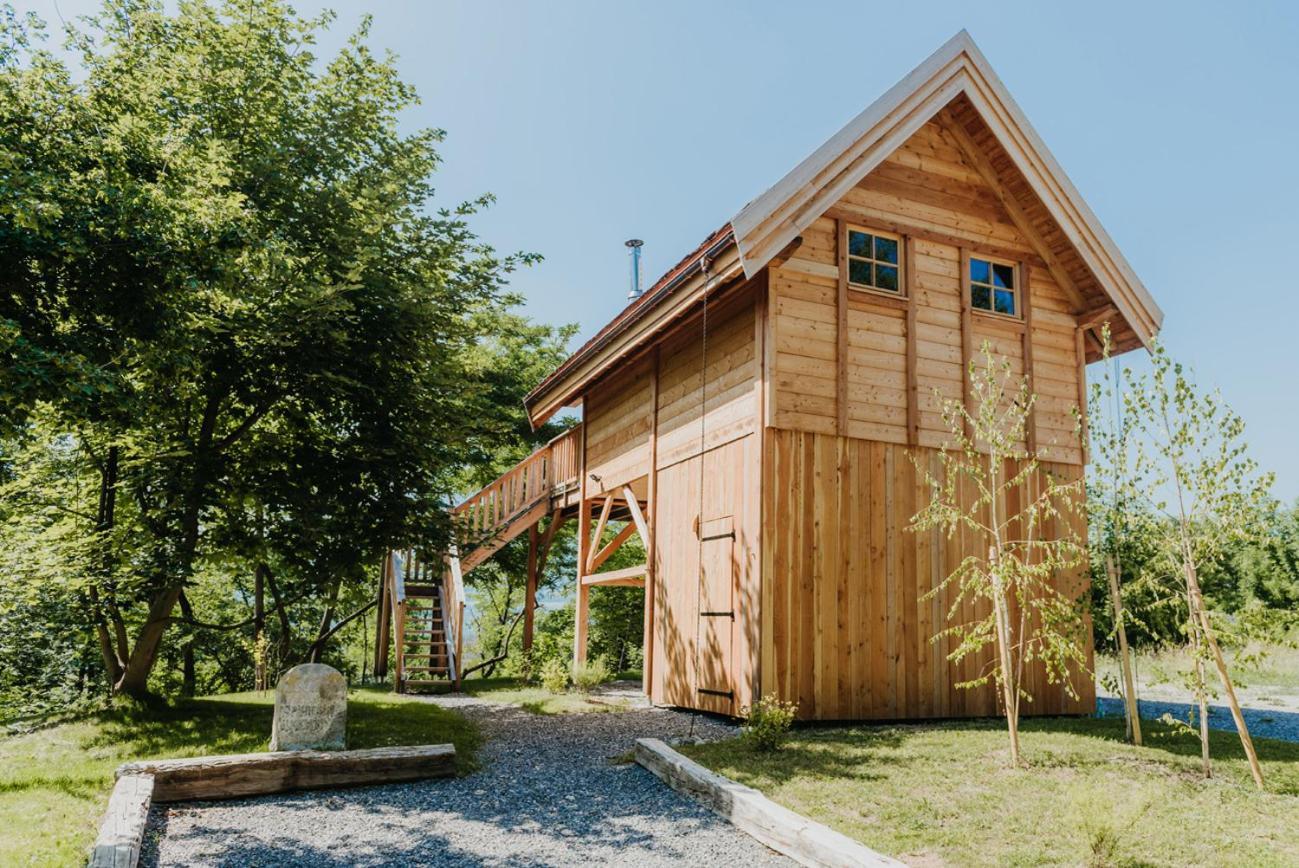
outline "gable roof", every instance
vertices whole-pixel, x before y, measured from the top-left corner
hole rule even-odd
[[[964,126],[986,129],[1003,155],[1001,171],[989,164],[1001,184],[1016,191],[1018,205],[1028,220],[1037,209],[1059,232],[1090,275],[1080,270],[1068,282],[1091,276],[1099,291],[1095,296],[1114,305],[1141,345],[1148,345],[1161,327],[1163,313],[1028,121],[966,31],[962,30],[763,194],[746,205],[731,221],[746,275],[754,275],[785,246],[925,124],[949,106],[963,108]],[[1042,254],[1053,258],[1062,251],[1053,245]],[[1029,236],[1046,234],[1040,228]]]
[[[714,288],[727,281],[756,276],[812,223],[930,120],[943,114],[967,146],[967,155],[992,186],[1004,192],[1002,204],[1084,315],[1114,309],[1113,341],[1117,352],[1149,345],[1163,323],[1161,310],[1032,127],[966,31],[962,30],[764,193],[753,200],[616,317],[525,397],[525,406],[535,426],[574,399],[584,386],[651,342],[654,335]],[[707,265],[720,260],[724,267],[711,273]]]

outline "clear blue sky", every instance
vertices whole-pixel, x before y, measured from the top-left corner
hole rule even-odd
[[[620,2],[407,2],[295,3],[305,13],[327,5],[340,12],[326,50],[352,28],[367,5],[375,9],[372,44],[396,52],[402,72],[424,98],[406,122],[448,130],[438,190],[443,205],[492,191],[500,201],[474,225],[498,249],[539,251],[546,261],[514,280],[534,318],[554,322],[578,321],[585,339],[625,304],[627,269],[625,238],[644,238],[647,283],[794,165],[960,28],[966,27],[1166,313],[1165,338],[1174,354],[1194,367],[1201,382],[1218,387],[1248,422],[1256,458],[1278,473],[1277,495],[1299,497],[1299,337],[1294,336],[1299,285],[1299,97],[1299,4],[1113,3]],[[95,0],[58,0],[58,12],[68,19],[96,6]],[[18,0],[57,26],[56,0]]]

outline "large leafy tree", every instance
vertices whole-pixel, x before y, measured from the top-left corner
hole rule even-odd
[[[302,19],[281,2],[186,0],[170,15],[158,0],[108,0],[101,13],[68,32],[81,66],[75,72],[39,48],[34,24],[6,13],[0,28],[0,351],[5,354],[0,392],[12,441],[36,452],[25,472],[42,472],[56,443],[78,458],[75,517],[13,506],[38,533],[76,521],[61,563],[24,567],[33,581],[72,574],[87,616],[97,627],[105,667],[117,691],[142,694],[186,588],[218,551],[286,565],[333,597],[387,546],[442,547],[448,531],[444,499],[475,455],[489,454],[502,433],[520,431],[518,399],[527,371],[551,365],[567,335],[527,326],[512,314],[503,281],[527,256],[499,257],[475,238],[465,220],[485,200],[438,212],[430,208],[440,131],[401,132],[397,116],[417,101],[388,58],[368,50],[365,25],[328,61],[315,55],[315,36],[330,18]],[[27,413],[44,406],[39,426]],[[487,340],[503,330],[513,341]]]

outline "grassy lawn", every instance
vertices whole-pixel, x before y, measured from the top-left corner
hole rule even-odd
[[[498,704],[517,706],[532,713],[545,715],[573,713],[612,712],[628,710],[633,706],[620,697],[604,697],[597,694],[583,694],[575,692],[553,693],[541,687],[527,684],[518,678],[496,678],[472,678],[462,681],[462,689],[465,694]],[[449,688],[439,688],[437,692],[447,692]]]
[[[157,709],[116,709],[23,735],[0,739],[0,865],[84,865],[113,783],[113,772],[120,763],[136,759],[193,756],[264,751],[269,738],[273,708],[273,692],[222,695],[185,701]],[[454,742],[462,771],[472,768],[480,737],[473,725],[459,715],[436,706],[377,690],[360,690],[350,694],[348,732],[350,748]]]
[[[1214,779],[1206,782],[1198,776],[1198,740],[1157,723],[1147,723],[1145,749],[1122,743],[1123,725],[1119,720],[1052,719],[1025,721],[1021,746],[1031,769],[1008,769],[1004,730],[992,722],[963,722],[927,725],[801,729],[779,754],[756,754],[734,740],[681,748],[689,756],[725,775],[756,788],[778,802],[913,865],[1297,865],[1299,859],[1299,744],[1256,740],[1270,792],[1256,793],[1234,733],[1213,733]]]

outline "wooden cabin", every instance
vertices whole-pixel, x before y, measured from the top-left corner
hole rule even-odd
[[[940,403],[968,398],[968,365],[984,341],[1029,379],[1039,397],[1027,437],[1053,474],[1078,479],[1088,458],[1072,412],[1086,401],[1085,365],[1101,355],[1097,329],[1109,322],[1117,352],[1149,344],[1163,315],[966,33],[961,32],[696,248],[542,382],[525,402],[534,425],[577,406],[584,421],[461,505],[467,571],[510,539],[530,533],[534,576],[557,526],[575,518],[580,539],[575,660],[585,657],[588,600],[609,584],[645,586],[645,689],[655,703],[734,715],[762,694],[797,701],[801,717],[811,719],[910,719],[997,714],[994,689],[958,690],[986,661],[948,662],[949,643],[930,640],[943,628],[950,599],[929,594],[977,542],[906,529],[926,494],[909,455],[932,466],[947,437]],[[1091,679],[1078,679],[1076,701],[1038,672],[1029,674],[1030,714],[1086,713],[1095,707]],[[631,569],[607,569],[608,555],[634,534],[644,541],[649,561]],[[1084,576],[1061,575],[1061,586],[1081,593]]]

